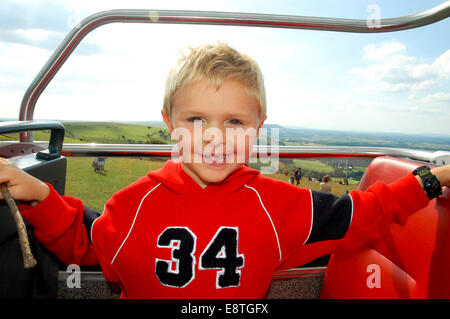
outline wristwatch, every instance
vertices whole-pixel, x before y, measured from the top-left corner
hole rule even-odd
[[[427,195],[427,196],[430,200],[439,196],[442,195],[442,188],[440,183],[436,176],[432,174],[430,170],[431,170],[429,166],[420,166],[413,171],[413,175],[419,176],[421,179],[424,186],[425,187],[423,187]]]

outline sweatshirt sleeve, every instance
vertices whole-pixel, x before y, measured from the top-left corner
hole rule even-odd
[[[34,207],[28,205],[20,204],[19,208],[24,219],[32,225],[36,236],[41,243],[58,257],[64,264],[91,265],[101,264],[105,278],[109,281],[119,281],[105,260],[101,251],[92,245],[91,236],[91,229],[94,223],[101,215],[97,212],[83,205],[82,201],[73,197],[67,196],[60,196],[51,184],[47,184],[50,189],[50,193],[46,199]]]
[[[408,217],[428,204],[429,200],[413,174],[408,175],[389,185],[379,181],[364,191],[353,191],[340,197],[327,193],[315,191],[311,191],[311,209],[309,223],[309,232],[304,243],[294,249],[282,263],[281,268],[287,268],[296,267],[320,257],[342,250],[353,250],[365,246],[373,245],[384,236],[393,222],[404,225]]]
[[[23,218],[31,224],[34,228],[35,234],[38,239],[63,262],[67,264],[90,265],[94,265],[98,263],[96,257],[89,240],[85,225],[83,224],[85,208],[82,202],[75,198],[68,196],[60,196],[50,184],[46,184],[50,187],[50,192],[46,199],[37,205],[33,207],[26,205],[19,205]]]
[[[352,200],[353,210],[352,216],[348,230],[343,240],[337,248],[349,250],[358,248],[363,245],[373,245],[383,237],[388,230],[391,223],[396,223],[400,225],[405,225],[408,217],[424,207],[430,202],[424,191],[412,173],[411,173],[393,183],[388,185],[380,181],[368,188],[367,191],[352,191],[350,194]]]

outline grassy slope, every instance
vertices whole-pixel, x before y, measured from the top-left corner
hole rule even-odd
[[[332,173],[334,170],[334,168],[322,162],[315,160],[310,160],[294,159],[293,161],[296,167],[302,167],[300,168],[305,169],[312,170],[322,172],[326,174]]]
[[[105,168],[107,173],[103,174],[95,173],[92,167],[92,158],[84,157],[68,157],[68,169],[66,187],[66,194],[81,199],[87,206],[101,212],[106,202],[114,193],[137,180],[141,177],[146,175],[149,171],[157,169],[163,166],[165,159],[159,159],[117,158],[107,158]],[[332,188],[332,193],[338,196],[344,195],[347,190],[357,189],[357,185],[352,185],[346,186],[331,182]],[[320,182],[312,182],[302,179],[299,186],[315,190],[320,190]],[[287,182],[289,178],[283,174],[277,174],[265,175],[273,178]]]
[[[63,122],[65,129],[65,134],[64,143],[95,143],[118,144],[133,144],[144,143],[151,144],[168,143],[170,144],[175,142],[170,140],[170,135],[168,130],[164,128],[141,125],[118,123],[94,122]],[[49,132],[45,131],[34,131],[34,139],[37,141],[49,141]],[[0,136],[0,140],[18,140],[18,133],[8,134],[8,137]]]
[[[107,158],[105,166],[106,174],[95,173],[92,164],[92,158],[88,157],[69,157],[67,171],[66,194],[80,199],[88,206],[101,212],[106,202],[114,193],[135,181],[141,177],[146,175],[150,170],[154,170],[161,167],[165,162],[157,159],[151,160],[143,160],[135,158]]]
[[[50,136],[49,132],[43,131],[35,131],[33,132],[34,136],[34,140],[37,141],[48,141]],[[7,134],[7,136],[0,135],[0,141],[15,141],[19,140],[19,133],[10,133],[12,134]],[[64,142],[67,143],[86,143],[76,139],[67,136],[64,137]]]
[[[330,182],[332,193],[337,196],[341,196],[347,192],[345,191],[351,192],[349,191],[353,190],[357,189],[358,185],[358,184],[343,185],[337,184],[338,180],[333,180],[333,178],[331,182]],[[320,183],[319,181],[313,182],[308,180],[304,178],[302,178],[301,183],[300,181],[299,187],[301,187],[319,191],[320,189]],[[287,182],[289,182],[289,177],[282,174],[278,173],[276,174],[267,175],[267,176],[280,180]]]
[[[66,137],[73,138],[82,141],[92,143],[114,143],[118,144],[135,143],[170,143],[170,136],[168,130],[163,128],[140,125],[117,123],[98,123],[94,122],[84,123],[70,122],[64,124],[66,131]]]

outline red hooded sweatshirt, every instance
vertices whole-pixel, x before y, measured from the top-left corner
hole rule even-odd
[[[389,186],[379,182],[365,192],[355,191],[341,197],[298,187],[264,176],[258,171],[243,165],[220,183],[208,185],[204,190],[184,172],[180,160],[168,160],[162,168],[151,172],[112,196],[102,214],[85,207],[80,200],[69,196],[61,196],[51,187],[50,195],[36,207],[23,206],[21,210],[24,218],[34,226],[37,238],[66,264],[91,265],[100,263],[106,280],[119,283],[122,290],[121,298],[262,298],[267,293],[274,270],[296,267],[340,249],[350,249],[371,243],[382,237],[391,222],[404,222],[409,215],[427,205],[428,199],[412,173]]]

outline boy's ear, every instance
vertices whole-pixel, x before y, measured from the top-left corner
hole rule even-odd
[[[264,118],[261,122],[259,127],[260,129],[263,125],[266,119],[267,119],[267,115],[266,114]]]
[[[267,119],[267,114],[261,122],[258,128],[257,133],[259,136],[259,131],[262,127],[263,126],[266,119]]]
[[[163,120],[167,126],[171,134],[174,129],[173,126],[166,113],[162,111],[161,112],[163,119]]]

